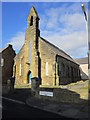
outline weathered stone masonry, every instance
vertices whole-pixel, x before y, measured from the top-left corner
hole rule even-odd
[[[30,10],[29,14],[27,18],[27,28],[25,32],[25,42],[21,49],[14,59],[13,76],[15,76],[15,84],[25,84],[29,83],[29,76],[32,72],[32,78],[35,77],[37,77],[40,82],[41,85],[54,85],[67,84],[73,82],[77,82],[75,81],[80,80],[79,65],[68,55],[63,51],[58,48],[44,39],[40,37],[39,22],[39,18],[37,13],[34,7],[32,6]]]

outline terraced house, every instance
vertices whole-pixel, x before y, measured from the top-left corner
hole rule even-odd
[[[2,72],[2,76],[0,76],[0,77],[2,81],[2,86],[6,86],[7,84],[7,80],[11,78],[13,74],[13,68],[14,62],[14,58],[16,54],[13,48],[12,49],[12,45],[8,44],[5,48],[0,51],[0,68]]]
[[[76,63],[70,56],[60,49],[46,40],[44,38],[40,37],[39,23],[39,17],[34,7],[32,6],[28,15],[27,20],[27,28],[25,32],[25,40],[24,44],[14,59],[14,64],[13,75],[15,78],[15,84],[27,84],[31,82],[31,78],[32,78],[36,77],[40,82],[41,85],[48,85],[52,86],[56,85],[65,84],[71,83],[80,80],[80,75],[79,64]]]

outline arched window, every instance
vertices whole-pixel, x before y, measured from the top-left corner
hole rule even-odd
[[[69,71],[70,73],[69,68],[69,67],[70,66],[66,65],[66,76],[69,77]]]
[[[64,77],[65,75],[65,65],[66,64],[62,63],[62,73]]]
[[[20,62],[19,69],[19,76],[21,76],[21,64]]]
[[[30,40],[29,47],[29,63],[31,63],[31,42]]]
[[[48,76],[48,62],[46,62],[46,76]]]
[[[74,76],[73,73],[74,75],[73,71],[73,67],[71,67],[71,78],[73,83],[74,81]]]
[[[58,64],[58,75],[60,75],[61,70],[61,66],[59,62]]]
[[[33,16],[31,16],[30,25],[31,27],[33,24]]]

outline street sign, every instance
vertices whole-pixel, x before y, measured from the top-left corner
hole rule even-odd
[[[53,92],[43,91],[39,91],[39,95],[46,96],[54,97],[53,96]]]

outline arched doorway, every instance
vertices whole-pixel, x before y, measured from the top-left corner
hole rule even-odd
[[[32,74],[30,70],[27,75],[28,84],[32,84],[31,83]]]

